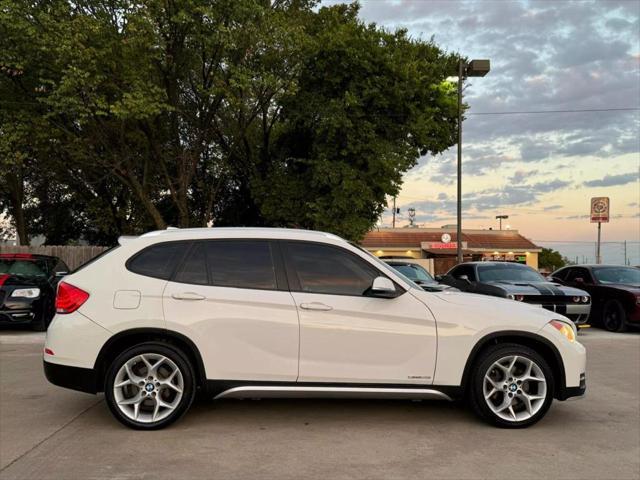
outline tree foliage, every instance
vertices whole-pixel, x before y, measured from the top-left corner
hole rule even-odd
[[[132,234],[153,228],[217,225],[255,225],[315,228],[357,239],[373,226],[386,204],[386,196],[398,193],[403,175],[422,155],[440,153],[455,142],[456,94],[445,78],[454,70],[457,57],[442,51],[434,43],[411,39],[404,30],[390,32],[359,20],[357,4],[318,8],[313,0],[188,0],[131,2],[127,0],[36,1],[0,0],[0,208],[7,212],[23,240],[41,233],[48,243],[64,243],[82,237],[96,243],[111,243],[120,233]]]
[[[550,248],[542,248],[542,249],[538,256],[538,264],[540,269],[548,270],[552,272],[566,265],[568,261],[565,256],[564,258],[559,252]]]

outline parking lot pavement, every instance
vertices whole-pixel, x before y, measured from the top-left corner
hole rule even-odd
[[[484,425],[466,409],[445,402],[277,400],[249,401],[234,400],[198,403],[178,424],[159,432],[136,432],[123,427],[112,418],[101,396],[97,397],[50,386],[42,374],[41,355],[43,335],[26,332],[0,332],[0,479],[176,479],[203,478],[326,479],[526,478],[640,479],[640,333],[613,334],[591,329],[579,337],[589,351],[587,398],[577,401],[555,402],[546,418],[532,428],[521,430],[501,430]]]

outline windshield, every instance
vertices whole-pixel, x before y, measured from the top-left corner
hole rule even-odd
[[[527,267],[504,264],[505,265],[480,265],[478,268],[479,280],[483,282],[498,281],[534,282],[547,281],[540,274],[531,268]]]
[[[625,284],[640,285],[640,269],[629,267],[608,267],[604,268],[594,268],[593,270],[595,278],[599,283],[606,284]]]
[[[422,291],[422,288],[409,278],[403,274],[399,271],[394,269],[389,265],[381,260],[377,257],[365,249],[354,243],[349,242],[352,246],[365,253],[374,260],[377,265],[385,271],[392,271],[396,275],[400,277],[408,284],[412,287]]]
[[[46,277],[48,273],[48,266],[46,260],[42,259],[30,258],[0,257],[0,274],[5,274],[29,277]]]
[[[415,282],[430,283],[437,283],[427,270],[419,265],[415,264],[390,264],[394,269],[400,272],[405,276],[409,278]]]

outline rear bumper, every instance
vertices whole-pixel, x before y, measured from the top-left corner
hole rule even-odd
[[[93,369],[89,369],[51,363],[43,361],[44,372],[46,377],[49,382],[55,385],[66,388],[83,392],[96,394],[98,390],[97,385],[97,377]]]

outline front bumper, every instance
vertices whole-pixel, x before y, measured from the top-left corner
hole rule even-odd
[[[48,381],[53,384],[62,387],[83,392],[96,394],[98,390],[97,383],[97,377],[94,370],[90,369],[51,363],[43,360],[44,373]]]
[[[32,309],[6,309],[4,310],[0,310],[0,324],[14,324],[18,325],[31,323],[35,318],[35,314]]]
[[[570,398],[581,397],[585,395],[586,391],[586,375],[584,372],[580,377],[580,382],[579,386],[575,387],[567,387],[565,384],[564,388],[561,388],[557,395],[557,399],[562,401],[566,400]]]
[[[539,305],[544,309],[558,313],[569,318],[576,324],[583,324],[587,322],[591,309],[591,303],[583,304],[584,303],[567,304],[560,304],[544,303]]]

